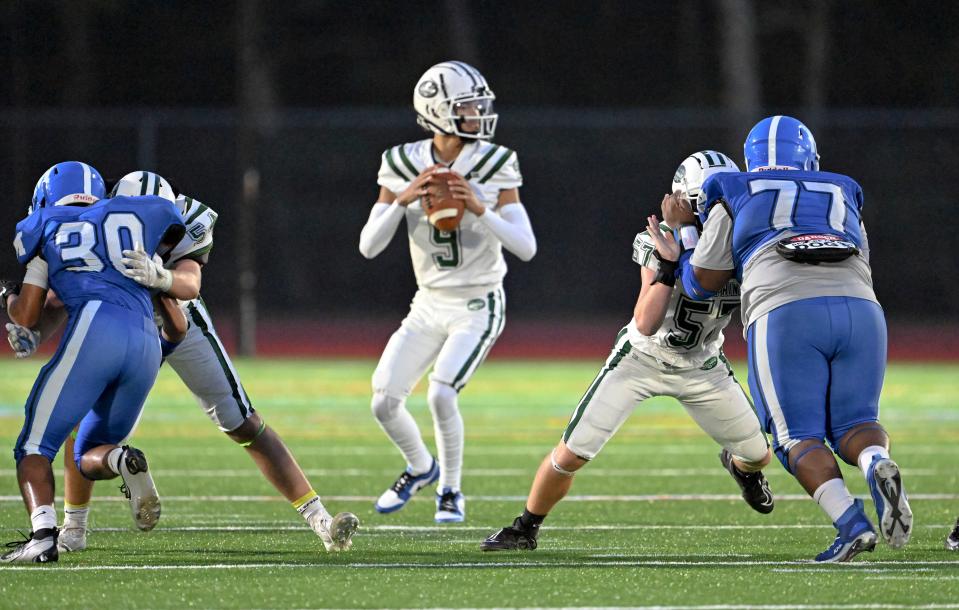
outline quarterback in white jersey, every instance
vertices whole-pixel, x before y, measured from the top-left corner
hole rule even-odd
[[[350,512],[330,515],[280,436],[266,424],[254,410],[229,357],[213,326],[212,319],[199,295],[201,268],[207,261],[213,245],[213,230],[218,213],[193,198],[177,194],[165,179],[151,172],[140,171],[129,174],[118,181],[110,196],[154,195],[170,199],[181,213],[186,229],[185,237],[163,257],[162,264],[139,255],[134,251],[124,251],[131,278],[162,293],[174,292],[189,323],[186,336],[165,359],[190,390],[208,417],[234,441],[244,447],[263,474],[311,526],[329,551],[347,550],[351,545],[351,537],[359,522]],[[87,524],[93,481],[84,478],[71,459],[65,459],[65,521],[57,544],[62,552],[80,551],[86,547]],[[65,455],[73,455],[70,440]],[[192,290],[180,289],[180,285],[188,285]]]
[[[631,319],[619,333],[609,357],[575,409],[559,444],[543,459],[535,478],[523,513],[511,525],[492,534],[480,545],[484,551],[536,549],[539,528],[549,511],[570,491],[574,473],[597,455],[641,401],[654,396],[670,396],[676,398],[700,427],[724,448],[719,458],[742,490],[744,500],[756,511],[768,514],[773,508],[773,497],[760,470],[772,459],[769,447],[754,410],[722,352],[723,332],[739,302],[739,285],[732,281],[710,301],[694,302],[686,296],[664,267],[662,274],[654,243],[645,230],[634,241],[633,260],[641,266],[642,287]],[[676,172],[672,186],[695,206],[704,179],[713,173],[739,170],[726,156],[714,151],[702,151],[688,157]]]
[[[388,148],[383,154],[378,179],[380,194],[360,235],[359,251],[368,259],[377,256],[388,244],[405,218],[411,258],[418,287],[409,313],[388,343],[373,376],[372,412],[381,426],[406,459],[407,468],[374,505],[381,514],[400,510],[417,490],[438,481],[436,522],[459,522],[465,519],[465,499],[460,490],[464,434],[457,396],[486,357],[505,325],[505,298],[502,281],[506,273],[503,247],[526,262],[535,255],[536,241],[518,191],[522,183],[516,152],[488,141],[494,136],[497,117],[491,106],[495,97],[481,73],[463,62],[449,61],[432,66],[416,84],[413,97],[419,124],[432,133],[432,138]],[[448,184],[453,197],[463,200],[466,211],[455,231],[441,231],[429,222],[419,199],[427,193],[433,173],[440,168],[453,174]],[[428,402],[433,417],[439,460],[434,460],[404,402],[418,381],[435,361],[429,380]]]

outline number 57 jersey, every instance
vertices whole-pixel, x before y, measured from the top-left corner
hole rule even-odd
[[[712,298],[702,301],[695,301],[685,294],[679,281],[673,290],[662,324],[656,333],[650,336],[642,335],[639,331],[634,317],[626,326],[629,343],[637,350],[654,358],[669,368],[686,369],[696,368],[711,369],[718,363],[724,340],[723,331],[730,321],[731,315],[740,305],[739,284],[736,280],[731,280]],[[633,246],[633,261],[655,272],[659,267],[659,262],[653,255],[655,246],[646,230],[636,236]],[[664,223],[661,230],[670,231]]]
[[[457,229],[449,232],[441,231],[430,225],[419,200],[408,205],[405,211],[412,263],[418,286],[435,289],[499,284],[506,275],[506,266],[500,242],[475,215],[467,211]],[[495,213],[500,190],[517,188],[523,184],[516,153],[508,148],[485,141],[473,141],[466,144],[450,168],[468,180],[479,202],[487,208],[487,213]],[[432,150],[432,139],[392,147],[384,152],[377,183],[398,195],[408,188],[413,179],[427,168],[436,164]]]
[[[153,313],[149,290],[123,275],[122,252],[139,244],[152,256],[169,231],[171,242],[183,236],[182,218],[170,201],[154,196],[105,198],[88,207],[69,206],[41,208],[19,223],[14,243],[19,263],[26,264],[36,256],[41,256],[47,263],[50,286],[64,303],[71,315],[86,302],[96,300],[120,306],[152,319]]]

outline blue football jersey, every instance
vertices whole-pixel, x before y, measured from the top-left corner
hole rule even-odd
[[[732,244],[734,261],[739,274],[752,255],[762,246],[788,231],[792,234],[829,234],[842,237],[861,248],[863,244],[860,226],[863,197],[861,187],[850,177],[835,173],[812,171],[772,170],[759,172],[719,173],[708,178],[703,186],[707,214],[712,205],[723,204],[733,220]]]
[[[24,265],[39,254],[47,263],[50,286],[64,303],[71,314],[88,301],[96,300],[114,304],[141,313],[152,320],[153,311],[149,290],[123,275],[122,250],[133,249],[138,242],[152,256],[167,232],[173,226],[183,226],[181,215],[170,201],[154,196],[137,197],[118,197],[102,200],[88,207],[67,206],[42,208],[18,223],[14,244],[19,262]]]

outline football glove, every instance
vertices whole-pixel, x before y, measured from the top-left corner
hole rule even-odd
[[[123,250],[121,262],[127,267],[121,271],[125,276],[148,288],[155,289],[166,293],[172,287],[173,279],[172,273],[163,267],[162,259],[148,255],[140,244],[136,244],[134,250]]]
[[[19,295],[20,291],[22,287],[21,283],[7,280],[0,280],[0,310],[6,311],[7,305],[7,299],[9,295]]]
[[[8,332],[7,340],[15,354],[16,358],[20,359],[30,357],[37,349],[41,341],[41,337],[40,333],[31,329],[12,323],[7,323],[6,328]]]

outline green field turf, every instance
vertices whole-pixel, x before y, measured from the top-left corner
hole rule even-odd
[[[802,603],[807,608],[959,608],[959,555],[944,551],[941,544],[959,511],[959,366],[891,364],[886,380],[882,418],[894,439],[893,455],[901,464],[917,521],[911,545],[897,552],[881,545],[848,565],[816,566],[806,561],[831,543],[834,531],[818,508],[776,462],[767,471],[778,504],[771,515],[754,514],[738,497],[738,489],[717,461],[717,447],[696,428],[675,401],[664,399],[645,403],[598,458],[578,475],[571,494],[545,522],[537,552],[513,554],[481,554],[477,543],[518,514],[538,462],[557,440],[571,411],[601,362],[488,362],[460,397],[467,432],[464,489],[468,499],[466,524],[440,526],[432,522],[434,505],[429,493],[393,515],[376,515],[371,504],[404,467],[369,413],[368,381],[374,362],[294,361],[239,361],[238,368],[257,409],[288,441],[330,511],[351,510],[362,519],[352,552],[329,556],[307,526],[258,474],[248,457],[210,424],[170,369],[163,369],[134,441],[148,456],[163,499],[163,515],[158,529],[146,534],[133,531],[128,507],[113,481],[99,484],[91,518],[90,551],[61,557],[60,565],[0,567],[0,608],[83,608],[524,607],[651,606],[677,608],[779,608]],[[22,405],[41,361],[0,362],[0,529],[9,541],[30,526],[17,493],[11,449],[22,422]],[[431,444],[432,429],[422,386],[409,401]],[[868,497],[865,483],[856,469],[844,468],[852,492]]]

